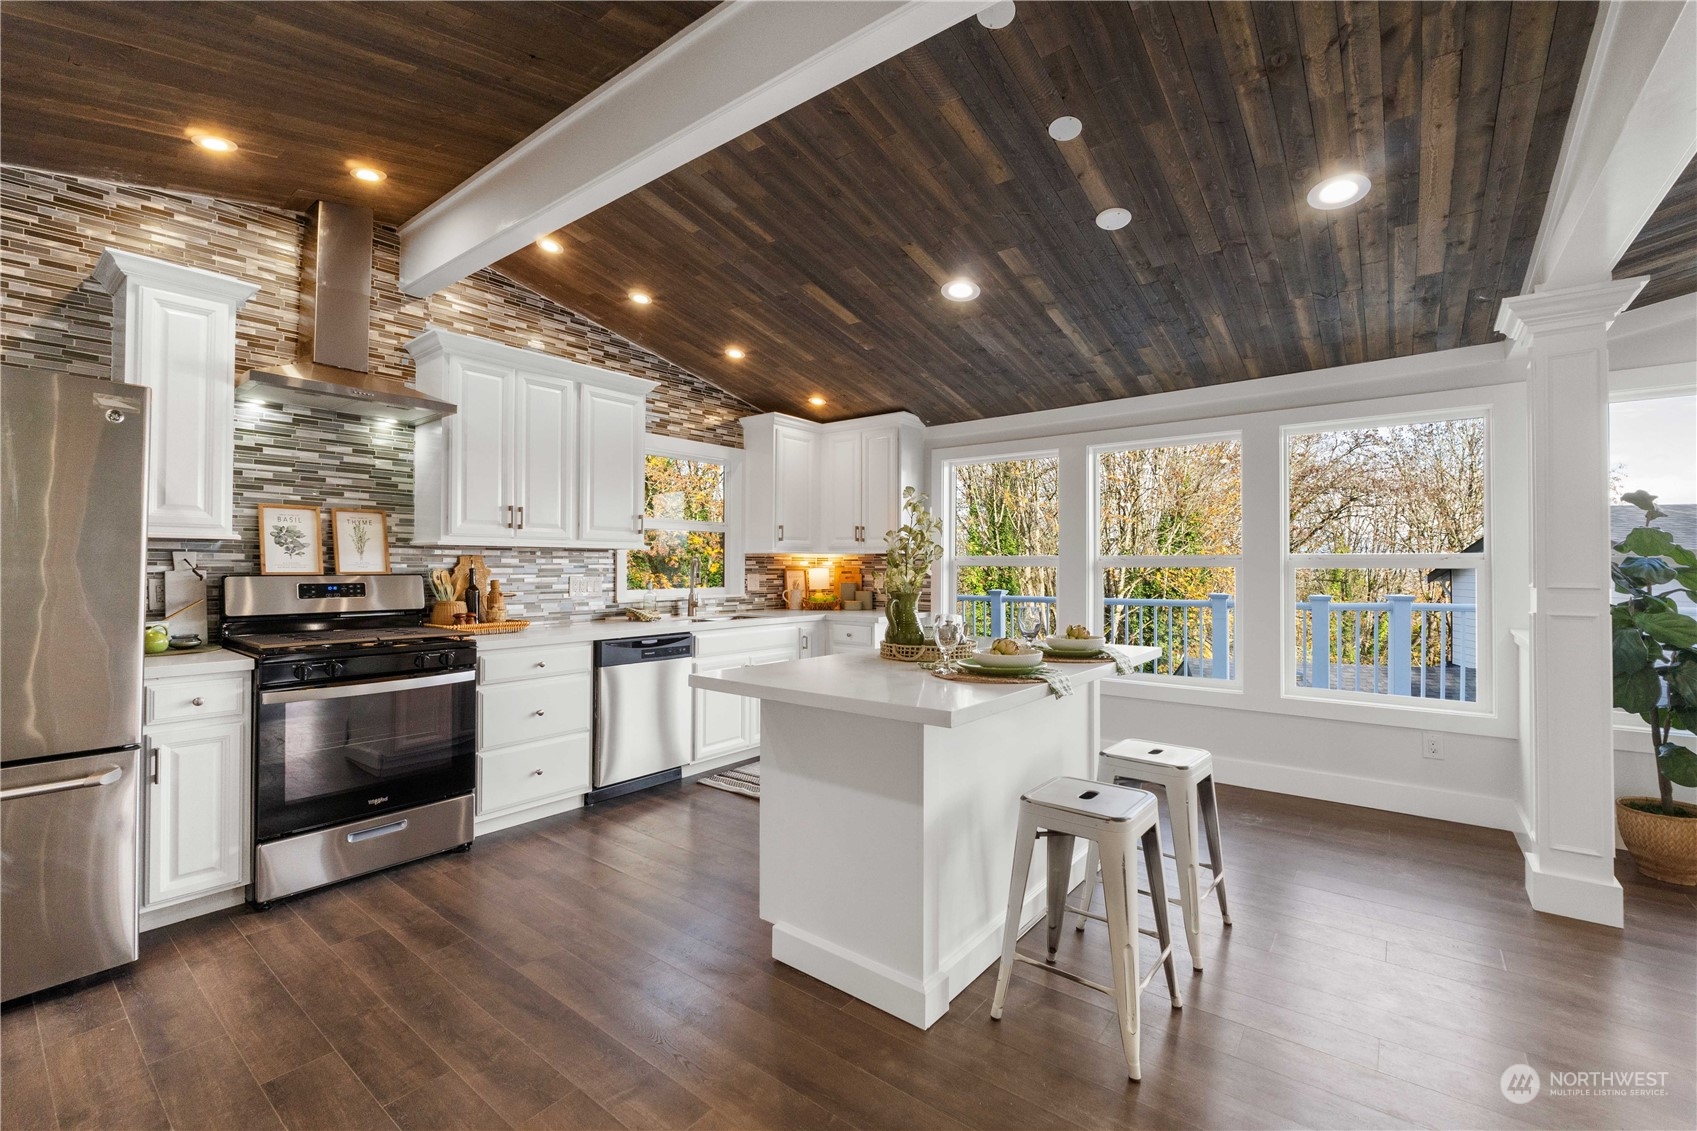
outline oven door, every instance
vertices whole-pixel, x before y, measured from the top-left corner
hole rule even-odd
[[[266,690],[259,694],[256,752],[256,840],[262,841],[472,792],[475,786],[475,672],[470,670],[284,690]]]

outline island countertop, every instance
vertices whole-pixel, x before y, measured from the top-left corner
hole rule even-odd
[[[800,660],[724,669],[691,675],[690,686],[700,689],[833,711],[946,728],[958,727],[1039,701],[1053,694],[1043,683],[996,684],[942,680],[915,664],[887,661],[875,655],[832,655]],[[1078,690],[1114,672],[1112,663],[1069,664],[1060,666]],[[1158,656],[1156,648],[1126,649],[1139,662]]]

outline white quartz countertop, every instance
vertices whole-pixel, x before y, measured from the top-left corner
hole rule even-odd
[[[792,661],[725,669],[690,676],[691,687],[830,711],[859,714],[938,727],[960,726],[1043,700],[1053,694],[1044,683],[1011,683],[1004,685],[942,680],[916,664],[895,662],[872,655],[840,654]],[[1064,670],[1079,694],[1089,684],[1113,673],[1113,665],[1106,662],[1096,665],[1066,665]]]
[[[144,656],[144,678],[160,678],[184,676],[200,676],[251,671],[255,665],[252,657],[225,648],[213,648],[203,650],[163,653]]]
[[[694,634],[771,625],[817,623],[823,619],[838,622],[869,623],[884,619],[884,610],[821,612],[770,610],[731,614],[713,614],[712,619],[702,620],[668,616],[654,622],[639,622],[621,618],[590,621],[533,621],[529,627],[516,633],[477,636],[477,647],[480,652],[545,645],[554,645],[633,637],[663,633],[689,632]]]

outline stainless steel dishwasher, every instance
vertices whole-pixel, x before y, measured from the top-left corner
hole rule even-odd
[[[678,779],[691,754],[692,693],[688,683],[693,654],[693,636],[687,632],[600,641],[595,644],[594,788],[584,799],[590,804]]]

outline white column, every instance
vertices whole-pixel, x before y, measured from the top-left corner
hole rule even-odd
[[[1526,885],[1531,904],[1538,910],[1618,927],[1623,925],[1622,891],[1614,876],[1613,761],[1610,720],[1612,705],[1607,448],[1607,328],[1647,281],[1633,278],[1518,296],[1504,300],[1497,323],[1527,362],[1531,514],[1531,646],[1521,654],[1531,664],[1529,729],[1521,735],[1532,780],[1524,782]]]

